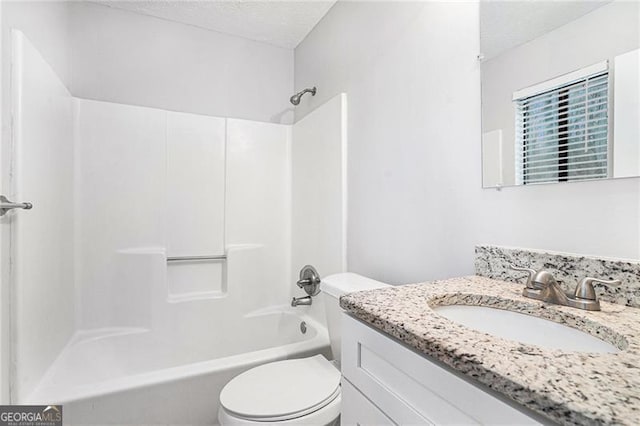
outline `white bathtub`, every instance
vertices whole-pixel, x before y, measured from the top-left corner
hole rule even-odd
[[[248,316],[212,329],[208,336],[193,340],[188,331],[161,335],[145,329],[112,329],[89,333],[81,333],[74,337],[48,371],[38,386],[25,403],[63,403],[65,424],[216,424],[219,394],[223,386],[236,375],[254,366],[277,360],[302,357],[320,353],[330,356],[329,341],[326,328],[307,316],[299,314],[293,311]],[[303,320],[306,324],[306,334],[301,332],[300,325]]]

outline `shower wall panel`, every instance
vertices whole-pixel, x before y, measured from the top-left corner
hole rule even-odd
[[[321,277],[340,272],[346,271],[346,227],[347,191],[346,178],[347,142],[347,94],[339,94],[311,112],[293,126],[292,131],[292,247],[291,282],[298,280],[300,269],[308,263],[316,267]],[[320,321],[324,321],[324,309],[322,298],[316,296],[312,306],[303,308]],[[305,296],[304,292],[295,286],[290,286],[292,295],[296,297]]]
[[[60,79],[27,38],[20,31],[12,31],[12,82],[13,150],[11,188],[7,194],[12,200],[32,202],[33,210],[11,212],[3,220],[11,224],[11,240],[12,332],[13,357],[12,403],[28,394],[68,340],[74,329],[73,232],[73,153],[72,98]]]
[[[123,264],[117,252],[135,249],[140,257],[142,248],[157,249],[165,246],[167,217],[165,205],[166,195],[166,112],[154,109],[78,99],[75,103],[76,137],[76,217],[76,281],[78,289],[79,322],[82,328],[125,326],[131,317],[113,309],[133,293],[143,292],[147,282],[131,279],[124,290],[120,284],[124,272],[117,267]]]
[[[80,328],[131,327],[162,328],[199,323],[194,313],[198,306],[219,316],[223,312],[247,313],[270,306],[288,304],[291,282],[287,280],[290,263],[290,126],[179,113],[141,107],[76,99],[77,191],[77,277]],[[249,281],[229,276],[229,260],[167,261],[168,258],[195,256],[240,256],[254,261],[244,267],[256,269],[258,278]],[[200,318],[202,323],[213,321],[208,313]],[[229,295],[231,280],[237,288]]]
[[[170,112],[166,112],[167,174],[166,213],[167,211],[166,244],[168,257],[195,256],[213,256],[225,254],[224,228],[225,224],[224,211],[225,185],[225,118]],[[224,293],[224,260],[203,260],[201,261],[180,261],[168,263],[167,282],[169,296],[173,301],[188,300],[194,298],[220,295]]]
[[[191,114],[167,112],[167,188],[166,205],[168,217],[167,230],[167,256],[206,255],[224,254],[224,198],[225,176],[225,119]]]
[[[291,198],[290,179],[290,165],[291,127],[287,126],[243,120],[227,119],[227,184],[226,207],[227,227],[226,236],[228,245],[233,246],[251,245],[261,253],[256,262],[246,266],[258,272],[259,280],[253,283],[247,282],[243,288],[243,311],[250,311],[276,305],[289,304],[289,293],[293,283],[288,280],[290,264],[290,202]]]
[[[346,210],[347,206],[346,187],[347,136],[346,127],[346,94],[339,94],[307,115],[293,126],[292,167],[292,263],[294,279],[301,268],[307,264],[313,264],[322,276],[346,271]]]

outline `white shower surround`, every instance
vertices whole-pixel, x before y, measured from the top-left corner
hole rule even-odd
[[[73,422],[154,423],[215,423],[219,391],[235,375],[260,363],[321,353],[330,356],[322,302],[317,297],[311,307],[289,308],[290,297],[303,295],[292,282],[303,258],[292,258],[291,247],[305,247],[303,260],[321,265],[322,276],[345,271],[346,169],[345,95],[336,96],[299,124],[304,143],[292,150],[292,126],[206,116],[73,98],[65,94],[74,116],[47,109],[47,101],[39,98],[48,84],[60,85],[58,78],[26,38],[17,33],[30,59],[22,64],[21,98],[39,101],[14,106],[25,120],[19,124],[26,129],[37,128],[49,147],[64,146],[73,169],[73,182],[39,181],[41,192],[53,185],[73,207],[73,236],[52,232],[47,238],[73,246],[75,271],[72,286],[56,281],[47,284],[67,289],[56,294],[58,302],[47,313],[20,310],[14,324],[12,403],[65,403],[65,417]],[[57,345],[38,347],[38,338],[68,312],[75,312],[75,322],[56,331]],[[166,263],[169,256],[226,254],[226,262],[194,264]],[[291,168],[309,161],[321,144],[332,154],[312,164],[314,172],[333,179],[311,179],[312,189],[300,184],[312,178],[308,168]],[[27,301],[37,298],[43,282],[34,279],[27,287],[14,282],[16,300]],[[314,231],[337,236],[338,244],[326,240],[309,244],[310,233],[304,230],[304,220],[319,228]],[[57,228],[56,217],[32,215],[53,231]],[[28,167],[30,158],[21,158],[27,177],[38,178],[38,169]],[[46,253],[49,262],[65,261],[65,251]],[[20,198],[33,200],[36,209],[42,204],[27,191],[17,191]],[[293,205],[313,205],[315,210],[293,210]],[[34,143],[28,132],[18,145]],[[307,322],[307,334],[300,332],[300,321]],[[51,125],[68,133],[48,132]],[[40,117],[49,113],[46,123]]]

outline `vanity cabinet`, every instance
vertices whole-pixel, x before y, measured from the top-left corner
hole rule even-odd
[[[343,425],[378,425],[409,424],[418,425],[475,424],[532,425],[541,423],[526,411],[502,400],[449,370],[395,340],[347,314],[343,314],[342,325],[342,340],[343,406],[341,420]]]

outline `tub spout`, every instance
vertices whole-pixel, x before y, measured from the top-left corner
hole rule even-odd
[[[298,298],[294,297],[291,302],[291,306],[294,307],[301,306],[299,305],[307,306],[312,304],[312,300],[311,296],[306,296],[304,297],[300,297]]]

